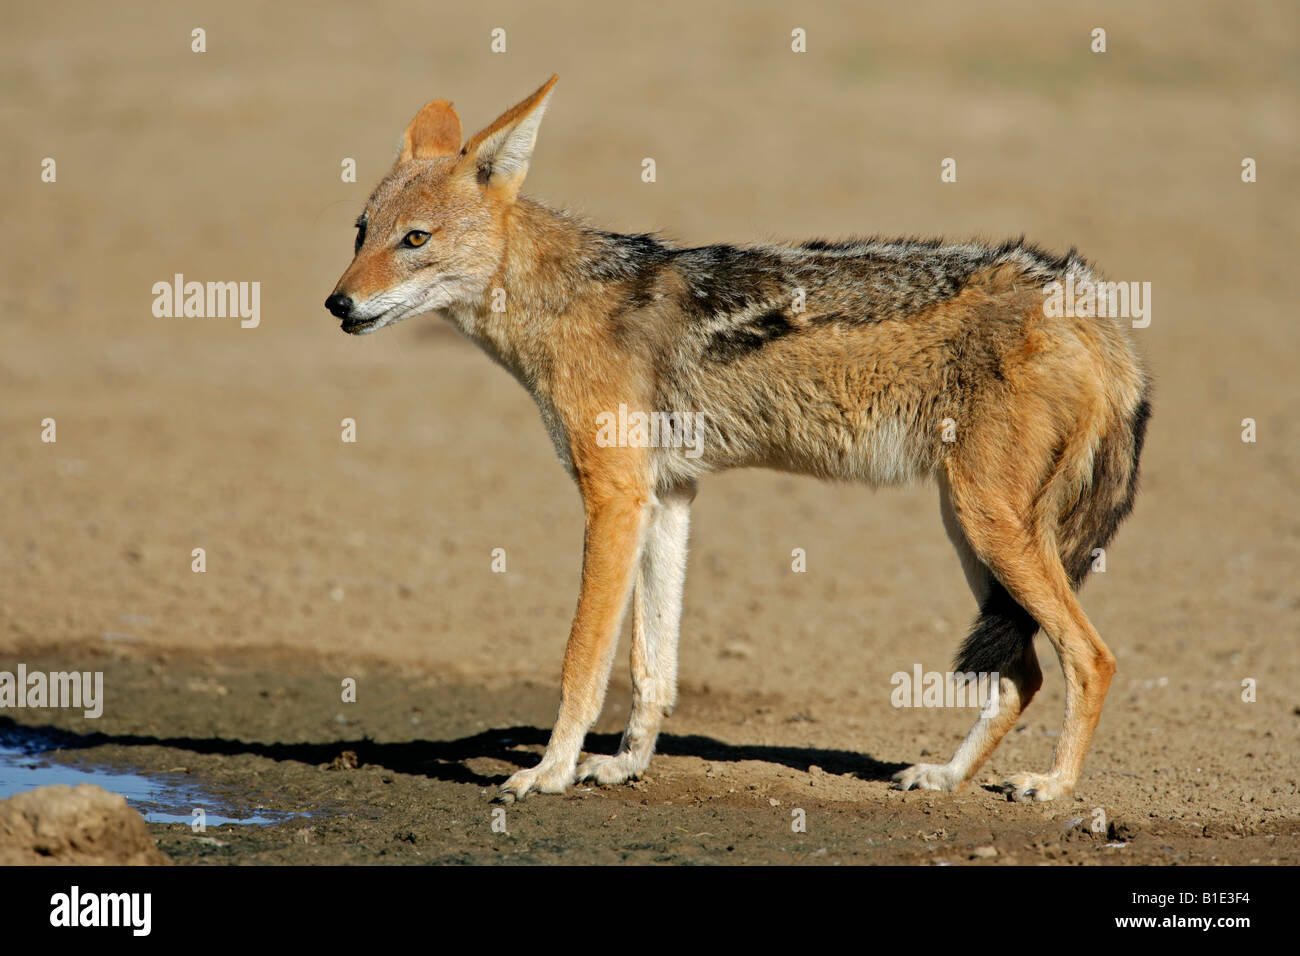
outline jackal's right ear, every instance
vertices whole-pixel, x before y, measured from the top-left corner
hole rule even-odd
[[[436,100],[425,105],[412,120],[405,131],[402,148],[397,161],[399,165],[414,159],[423,159],[457,155],[460,151],[462,135],[461,122],[450,101]]]
[[[517,194],[527,172],[539,125],[558,77],[554,74],[547,82],[530,96],[503,114],[493,123],[470,139],[462,150],[461,169],[473,172],[484,187],[500,191],[510,200]]]

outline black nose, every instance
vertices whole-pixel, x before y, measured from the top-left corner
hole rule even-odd
[[[333,293],[325,302],[326,309],[335,316],[341,319],[345,319],[349,317],[353,307],[353,303],[350,297]]]

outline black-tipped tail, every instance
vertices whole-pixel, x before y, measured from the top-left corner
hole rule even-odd
[[[956,672],[1005,673],[1022,654],[1039,628],[1037,621],[1013,599],[1001,584],[994,579],[989,595],[982,604],[980,613],[969,636],[964,641],[954,664]]]

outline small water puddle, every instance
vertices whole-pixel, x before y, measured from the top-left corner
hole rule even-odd
[[[26,733],[20,728],[0,728],[0,800],[37,787],[59,784],[74,786],[89,783],[120,795],[149,822],[193,824],[195,809],[203,809],[205,826],[219,826],[228,824],[271,825],[303,814],[264,810],[252,813],[237,811],[200,786],[175,774],[159,773],[147,775],[89,763],[70,765],[49,759],[50,754],[60,749],[56,741],[37,733]]]

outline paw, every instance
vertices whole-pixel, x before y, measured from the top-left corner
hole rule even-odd
[[[576,780],[572,769],[549,766],[544,759],[537,767],[517,772],[509,778],[500,786],[494,802],[505,803],[524,800],[531,793],[561,793]]]
[[[1026,773],[1014,774],[1002,784],[1002,788],[1007,794],[1009,800],[1026,803],[1046,802],[1067,796],[1072,791],[1072,785],[1051,774]]]
[[[577,780],[591,780],[601,785],[610,785],[621,784],[638,777],[645,771],[648,761],[638,760],[634,754],[629,751],[624,751],[612,756],[592,756],[582,763],[577,770]]]
[[[963,781],[953,779],[953,775],[946,765],[917,764],[896,773],[892,776],[893,788],[906,791],[913,789],[947,791],[955,791]]]

